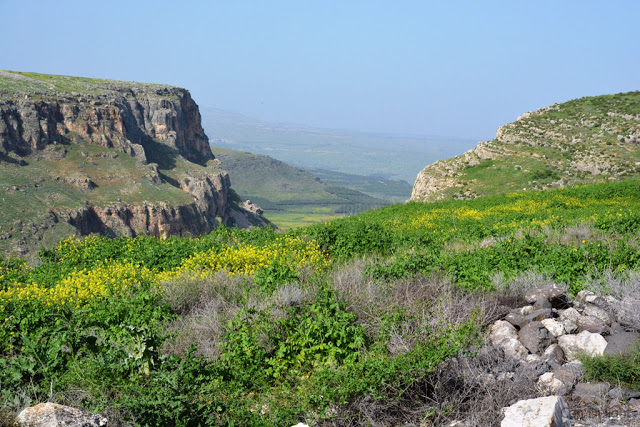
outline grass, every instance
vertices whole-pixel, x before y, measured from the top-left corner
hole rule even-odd
[[[155,88],[167,86],[142,83],[125,82],[112,80],[58,75],[45,74],[32,72],[12,71],[5,71],[14,75],[23,77],[26,79],[14,79],[10,77],[0,75],[0,97],[4,97],[13,98],[16,94],[29,93],[33,96],[48,96],[52,94],[57,95],[64,93],[69,94],[73,92],[77,93],[92,94],[102,93],[106,90],[110,90],[127,87],[134,85]]]

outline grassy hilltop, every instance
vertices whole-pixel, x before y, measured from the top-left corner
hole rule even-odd
[[[514,122],[499,128],[495,139],[479,143],[477,147],[460,156],[437,162],[425,168],[419,175],[414,186],[412,200],[438,200],[448,198],[469,198],[512,191],[555,188],[586,183],[621,180],[640,174],[640,91],[624,93],[581,98],[543,108],[523,115]]]
[[[41,252],[36,267],[11,259],[0,260],[0,406],[7,416],[30,403],[49,399],[107,413],[114,424],[128,422],[138,425],[292,425],[301,420],[313,424],[442,424],[471,414],[480,426],[498,423],[500,407],[509,405],[495,389],[484,394],[473,389],[461,400],[458,385],[449,390],[441,365],[482,339],[484,327],[507,308],[517,305],[524,290],[549,281],[561,283],[573,293],[585,288],[618,293],[619,299],[636,292],[640,263],[640,180],[631,180],[539,192],[512,193],[468,200],[397,205],[281,234],[265,229],[247,231],[222,228],[200,238],[104,238],[68,239]],[[640,377],[630,375],[626,380],[638,388]]]

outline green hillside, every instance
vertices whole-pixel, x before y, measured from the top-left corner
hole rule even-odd
[[[367,194],[371,196],[396,203],[405,201],[409,199],[411,194],[411,186],[407,181],[387,179],[376,175],[366,176],[353,174],[349,174],[331,170],[315,169],[310,169],[309,172],[320,179],[323,182],[332,185],[344,187]]]
[[[416,200],[437,200],[447,198],[468,198],[511,191],[555,188],[586,183],[620,180],[639,175],[640,168],[640,91],[581,98],[543,108],[537,111],[524,114],[514,122],[499,128],[495,139],[479,143],[476,148],[460,156],[437,162],[425,168],[419,175],[414,186],[412,198]]]
[[[390,201],[376,198],[352,189],[335,185],[328,185],[305,170],[292,167],[271,157],[217,147],[211,147],[213,153],[221,162],[222,166],[230,175],[232,186],[241,198],[250,200],[260,206],[265,212],[265,216],[280,228],[287,229],[311,224],[349,214],[355,214],[368,209],[373,209],[390,204]]]
[[[472,373],[442,371],[450,359],[472,361],[486,327],[503,311],[517,306],[526,290],[551,281],[567,288],[572,295],[584,288],[610,293],[623,300],[636,294],[640,272],[640,180],[631,180],[539,192],[510,193],[462,201],[399,204],[282,234],[270,229],[241,230],[221,228],[204,237],[160,240],[149,237],[68,239],[41,252],[34,267],[19,260],[0,260],[0,411],[7,419],[29,403],[51,400],[95,411],[106,411],[114,425],[293,425],[301,421],[313,425],[407,424],[446,425],[455,420],[470,419],[473,425],[497,425],[511,398],[502,387],[520,387],[520,396],[533,394],[533,383],[506,378],[492,386],[469,386],[461,378],[476,378]],[[629,386],[639,387],[638,376],[628,375]],[[487,355],[479,356],[478,367],[485,367]]]

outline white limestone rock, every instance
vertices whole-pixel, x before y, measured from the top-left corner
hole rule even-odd
[[[489,337],[490,342],[497,347],[502,348],[505,353],[506,354],[519,360],[524,359],[529,353],[527,349],[522,344],[518,339],[518,334],[514,326],[507,321],[497,320],[491,327]]]
[[[539,427],[543,426],[554,427],[570,427],[571,425],[569,409],[565,401],[559,396],[551,396],[534,399],[522,400],[505,409],[505,417],[501,423],[501,427]]]
[[[547,372],[539,377],[537,384],[538,389],[542,394],[546,396],[555,395],[564,395],[568,391],[568,387],[560,380],[556,378],[552,372]]]
[[[46,402],[24,409],[18,416],[16,420],[18,425],[24,426],[53,427],[65,426],[66,427],[103,427],[107,426],[107,419],[99,414],[88,414],[74,408],[50,402]]]
[[[564,352],[565,356],[568,361],[576,360],[579,355],[597,356],[603,354],[607,346],[607,342],[603,336],[599,334],[586,331],[583,331],[576,335],[563,335],[558,338],[558,343]]]
[[[541,320],[541,322],[545,327],[554,337],[558,337],[565,334],[565,330],[563,324],[554,319],[545,319]]]

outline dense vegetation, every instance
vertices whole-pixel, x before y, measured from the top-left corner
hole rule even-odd
[[[205,237],[159,240],[147,237],[68,239],[40,252],[36,266],[14,259],[0,259],[0,407],[9,414],[31,403],[49,399],[107,413],[114,423],[132,422],[141,425],[292,425],[301,420],[313,423],[372,422],[372,415],[388,414],[387,423],[440,421],[466,407],[464,400],[455,405],[438,403],[428,380],[443,362],[478,343],[485,325],[495,318],[495,308],[518,296],[518,289],[532,286],[531,277],[563,283],[574,293],[599,281],[604,277],[625,277],[640,268],[640,180],[540,192],[516,193],[464,201],[396,205],[282,234],[266,229],[243,231],[222,228]]]

